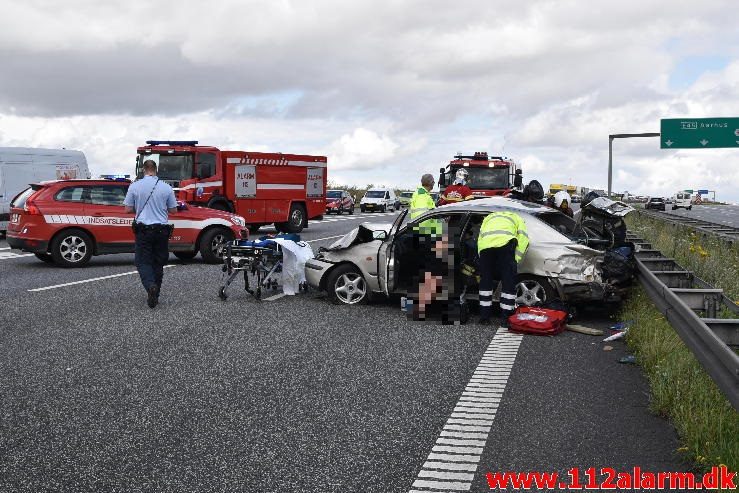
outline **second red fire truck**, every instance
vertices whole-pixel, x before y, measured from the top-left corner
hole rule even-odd
[[[488,156],[487,152],[476,152],[472,155],[457,154],[445,168],[441,168],[439,181],[440,193],[443,193],[445,188],[453,183],[457,171],[462,168],[468,170],[470,181],[469,185],[476,197],[482,197],[509,194],[513,188],[521,187],[521,172],[514,161],[509,158]]]
[[[196,205],[232,212],[244,217],[252,233],[264,225],[274,223],[278,230],[293,233],[299,232],[308,225],[308,220],[322,216],[326,209],[327,158],[323,156],[237,151],[223,151],[215,147],[198,145],[198,141],[146,141],[147,145],[137,148],[137,176],[143,175],[143,162],[148,159],[154,159],[158,166],[158,176],[177,190],[178,199]]]

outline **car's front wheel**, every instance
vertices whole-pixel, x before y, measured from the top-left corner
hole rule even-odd
[[[47,253],[35,253],[34,255],[40,260],[46,263],[53,263],[54,261],[53,256]]]
[[[86,232],[76,229],[70,229],[59,234],[52,240],[51,247],[51,255],[55,263],[65,268],[78,267],[85,265],[91,258],[93,254],[93,243],[91,238]]]
[[[221,263],[225,250],[226,244],[234,239],[234,235],[231,231],[224,228],[216,228],[205,231],[200,240],[199,250],[203,259],[206,263],[213,264]]]
[[[187,261],[191,260],[197,255],[197,251],[175,251],[177,252],[173,252],[174,256],[179,259],[183,261]]]
[[[544,278],[537,276],[523,275],[518,277],[516,288],[516,305],[533,306],[541,305],[554,299],[555,295],[554,291],[549,282]]]
[[[366,303],[370,296],[367,284],[362,274],[358,268],[352,265],[343,265],[334,269],[329,276],[326,284],[329,297],[335,304],[345,304],[349,305]]]

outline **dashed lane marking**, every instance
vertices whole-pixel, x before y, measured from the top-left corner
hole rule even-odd
[[[88,279],[66,283],[44,287],[31,289],[26,290],[29,292],[37,292],[60,288],[69,286],[76,285],[104,280],[109,279],[138,274],[138,271],[132,271],[128,272],[117,274]],[[176,267],[176,265],[168,265],[163,267],[165,268]]]
[[[423,465],[409,493],[426,493],[460,491],[469,491],[476,472],[521,342],[522,336],[499,328],[436,441],[426,461]]]

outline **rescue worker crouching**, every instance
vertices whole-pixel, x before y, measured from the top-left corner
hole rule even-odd
[[[508,327],[508,318],[515,309],[517,266],[527,251],[529,241],[525,222],[516,212],[501,212],[490,213],[482,222],[478,239],[479,264],[481,277],[479,288],[480,324],[491,324],[492,302],[494,289],[493,280],[500,280],[502,284],[500,299],[500,307],[502,317],[500,327]]]
[[[150,308],[154,308],[158,303],[159,296],[163,279],[163,269],[169,258],[168,240],[173,228],[168,224],[168,213],[174,213],[177,209],[177,203],[172,188],[157,177],[157,164],[152,160],[146,160],[143,165],[144,177],[129,186],[124,202],[126,213],[136,213],[133,223],[135,238],[135,263],[143,285],[148,294],[147,303]]]
[[[564,191],[558,191],[553,198],[553,207],[571,218],[574,217],[574,213],[573,209],[569,207],[570,198],[569,194]]]
[[[465,169],[459,169],[456,173],[454,182],[444,190],[444,193],[440,195],[439,205],[445,205],[451,203],[455,203],[473,199],[475,198],[471,189],[469,186],[470,181],[469,172]]]

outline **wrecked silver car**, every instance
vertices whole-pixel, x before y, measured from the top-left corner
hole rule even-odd
[[[442,227],[449,240],[447,261],[453,268],[454,278],[449,281],[450,290],[455,296],[464,291],[466,299],[477,299],[474,273],[463,273],[463,267],[475,264],[477,255],[476,241],[482,221],[491,212],[504,210],[518,212],[526,222],[531,243],[525,256],[518,267],[517,305],[536,305],[558,298],[566,302],[619,301],[625,279],[613,280],[604,275],[603,264],[606,252],[625,243],[625,232],[622,217],[633,209],[623,204],[603,198],[588,203],[577,221],[547,206],[500,197],[493,197],[439,207],[409,222],[407,211],[403,211],[392,225],[362,224],[327,248],[319,250],[317,257],[306,263],[306,279],[313,288],[326,291],[334,302],[348,304],[364,303],[375,295],[405,294],[417,287],[419,259],[429,254],[411,239],[418,236],[419,225],[432,220]]]

